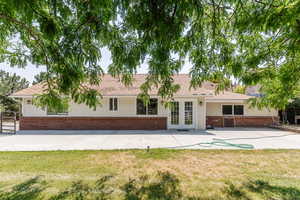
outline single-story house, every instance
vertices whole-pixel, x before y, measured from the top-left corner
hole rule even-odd
[[[103,95],[102,104],[94,110],[83,104],[76,104],[71,101],[68,110],[58,113],[52,111],[48,109],[44,110],[32,104],[32,99],[34,95],[41,94],[44,90],[42,84],[37,84],[17,92],[10,96],[17,98],[21,98],[22,106],[22,115],[20,119],[20,130],[122,130],[135,130],[182,129],[206,129],[207,125],[218,127],[236,127],[241,126],[250,127],[257,127],[268,126],[278,122],[278,112],[274,110],[250,108],[246,101],[252,97],[245,95],[226,91],[216,95],[214,91],[215,85],[208,82],[204,83],[201,88],[194,89],[190,88],[190,77],[186,74],[180,74],[174,76],[175,83],[180,84],[180,90],[174,95],[173,106],[167,108],[161,103],[161,99],[157,95],[157,91],[153,90],[151,94],[150,104],[146,105],[137,97],[140,92],[140,85],[144,82],[146,75],[139,74],[134,76],[134,81],[131,87],[124,86],[119,80],[114,78],[109,75],[103,75],[101,84],[96,89]]]

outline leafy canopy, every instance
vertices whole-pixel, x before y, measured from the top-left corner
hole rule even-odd
[[[34,79],[32,83],[33,85],[43,82],[47,80],[47,72],[40,72],[40,73],[34,76]]]
[[[238,85],[234,88],[233,92],[242,94],[246,94],[246,87],[243,85]]]
[[[12,93],[17,92],[17,91],[28,87],[29,83],[25,78],[21,78],[21,77],[15,74],[11,74],[2,70],[0,70],[0,111],[13,111],[18,112],[19,110],[19,105],[16,101],[9,97]]]
[[[149,69],[149,73],[145,83],[141,86],[141,97],[147,98],[150,87],[159,87],[158,94],[164,99],[170,99],[180,86],[173,83],[172,75],[178,73],[186,60],[192,62],[192,68],[190,73],[192,78],[191,85],[198,88],[204,80],[213,80],[218,82],[218,91],[228,87],[230,78],[234,77],[246,85],[260,84],[264,98],[255,99],[256,105],[284,108],[289,99],[299,95],[300,67],[300,0],[166,0],[162,1],[158,0],[49,0],[38,1],[32,0],[0,0],[0,57],[1,61],[8,61],[13,65],[24,66],[29,62],[47,67],[46,82],[48,86],[44,95],[37,97],[42,104],[59,105],[61,95],[70,96],[76,103],[85,103],[93,108],[98,102],[98,93],[85,84],[102,84],[99,78],[104,72],[99,64],[101,59],[101,48],[106,47],[112,53],[112,63],[107,71],[112,75],[119,78],[125,84],[131,84],[132,76],[143,62],[147,62]]]

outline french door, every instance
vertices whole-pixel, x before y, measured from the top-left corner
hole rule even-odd
[[[195,101],[189,100],[175,100],[174,102],[173,100],[171,107],[170,106],[169,111],[168,124],[169,128],[174,129],[191,129],[195,128],[195,115],[196,117],[195,108],[196,104]]]

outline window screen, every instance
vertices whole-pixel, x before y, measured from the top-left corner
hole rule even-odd
[[[242,105],[234,105],[234,115],[243,115],[244,113],[244,106]]]
[[[222,111],[223,115],[232,115],[233,114],[232,111],[232,105],[223,105],[222,107]]]

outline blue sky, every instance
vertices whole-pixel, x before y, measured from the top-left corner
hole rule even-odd
[[[10,65],[6,63],[0,63],[0,70],[4,70],[11,73],[15,73],[20,76],[25,78],[29,81],[31,82],[34,80],[34,76],[42,71],[45,71],[45,67],[41,66],[38,67],[34,65],[30,64],[27,65],[26,68],[10,67]],[[111,55],[108,49],[102,49],[102,58],[100,64],[104,67],[102,68],[107,72],[108,65],[111,64]],[[190,67],[191,69],[191,65],[192,64],[188,63],[184,65],[180,73],[189,73]],[[138,73],[147,73],[147,66],[148,65],[144,64],[138,69]]]

